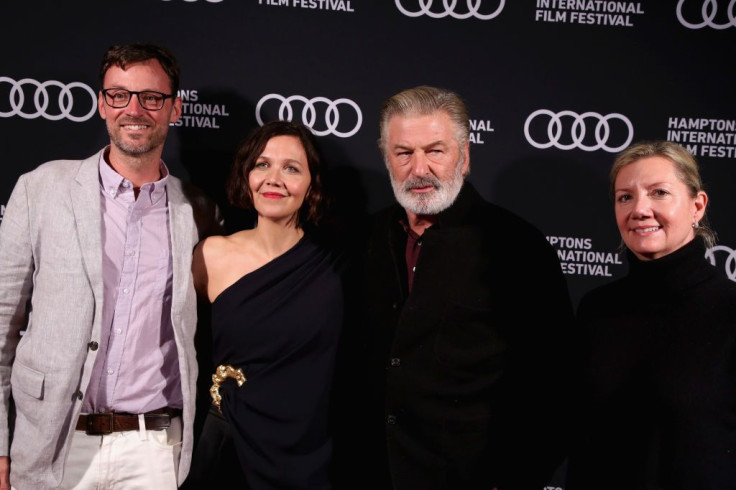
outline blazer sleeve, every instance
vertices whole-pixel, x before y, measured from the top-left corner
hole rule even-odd
[[[25,176],[20,176],[7,204],[0,229],[0,388],[2,392],[2,399],[0,403],[0,456],[7,456],[9,452],[9,428],[10,378],[16,348],[21,337],[21,332],[27,324],[34,266],[33,250],[31,240],[31,220]]]

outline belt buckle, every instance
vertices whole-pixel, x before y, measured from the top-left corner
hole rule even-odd
[[[88,414],[86,421],[86,429],[85,431],[87,435],[108,435],[112,433],[114,428],[114,412],[104,412],[100,413]]]

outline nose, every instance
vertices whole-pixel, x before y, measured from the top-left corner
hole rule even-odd
[[[146,112],[146,109],[143,108],[137,95],[132,94],[129,102],[125,109],[128,113],[139,114]]]
[[[265,180],[264,181],[266,185],[277,186],[281,186],[281,181],[279,171],[277,167],[274,165],[269,168],[265,176]]]
[[[632,217],[637,219],[646,218],[651,216],[651,207],[650,202],[648,198],[644,196],[635,196],[633,199],[633,206]]]
[[[428,163],[426,153],[419,151],[414,153],[413,157],[412,168],[412,174],[418,176],[422,176],[426,175],[429,171]]]

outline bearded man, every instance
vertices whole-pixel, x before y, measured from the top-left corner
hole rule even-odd
[[[379,144],[398,203],[377,214],[365,256],[363,324],[366,377],[360,382],[366,411],[352,421],[366,430],[362,435],[352,434],[357,444],[364,446],[359,482],[354,478],[352,488],[408,490],[542,489],[564,461],[567,429],[567,351],[573,316],[568,288],[555,252],[541,232],[516,215],[484,200],[466,178],[470,170],[469,119],[466,105],[455,92],[421,85],[388,98],[381,107]]]
[[[188,474],[193,447],[197,367],[194,339],[197,322],[196,296],[191,272],[192,250],[203,237],[220,232],[223,225],[218,208],[204,193],[170,174],[162,156],[168,129],[181,117],[182,101],[179,95],[180,65],[170,50],[150,43],[113,45],[104,53],[99,71],[98,113],[106,125],[111,142],[89,158],[49,161],[18,177],[0,227],[0,380],[0,490],[145,489],[176,490]]]

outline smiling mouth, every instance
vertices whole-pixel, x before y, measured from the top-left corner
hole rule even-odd
[[[653,226],[651,227],[634,229],[633,231],[637,233],[648,233],[657,231],[662,228],[660,227],[662,226]]]
[[[130,130],[143,130],[148,128],[149,126],[148,125],[140,124],[126,124],[122,126],[124,127],[123,128]]]

